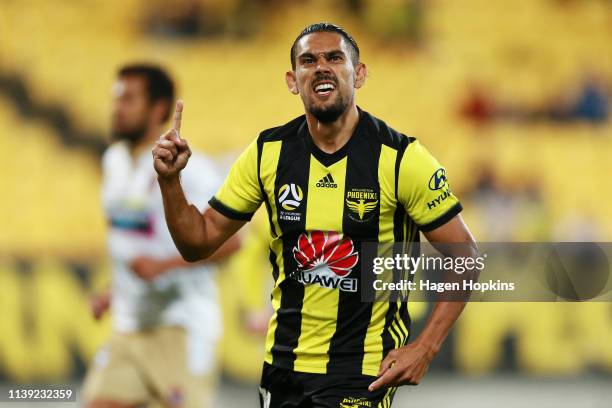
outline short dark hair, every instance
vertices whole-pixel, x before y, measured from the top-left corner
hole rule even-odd
[[[118,77],[134,76],[138,76],[145,79],[148,97],[150,102],[154,103],[158,101],[163,101],[167,102],[168,108],[163,117],[164,122],[168,120],[170,116],[175,95],[175,87],[173,82],[168,73],[162,68],[156,65],[144,63],[124,65],[118,72]]]
[[[311,24],[302,30],[295,40],[291,48],[291,55],[290,53],[292,69],[295,70],[296,64],[296,47],[300,39],[307,35],[318,32],[334,32],[340,35],[349,43],[351,50],[351,58],[354,65],[358,64],[360,52],[357,43],[351,35],[343,29],[335,24],[324,22],[319,23]]]

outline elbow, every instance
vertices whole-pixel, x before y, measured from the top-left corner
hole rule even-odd
[[[469,254],[473,257],[474,257],[478,256],[479,250],[477,242],[471,234],[470,233],[466,241],[470,249],[471,254]]]
[[[199,261],[204,259],[203,257],[198,254],[193,252],[181,251],[181,255],[184,260],[191,263]]]
[[[184,260],[191,263],[200,261],[205,259],[211,255],[203,251],[200,246],[194,245],[188,245],[182,244],[184,245],[177,245],[179,252]]]

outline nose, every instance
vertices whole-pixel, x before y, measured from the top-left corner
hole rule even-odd
[[[317,60],[316,72],[321,72],[330,73],[331,71],[329,67],[328,62],[324,55],[320,55]]]

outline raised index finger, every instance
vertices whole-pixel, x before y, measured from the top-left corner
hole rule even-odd
[[[177,135],[180,135],[180,131],[182,116],[183,105],[183,101],[179,99],[178,101],[177,99],[175,111],[173,119],[174,125],[173,127],[176,131]]]

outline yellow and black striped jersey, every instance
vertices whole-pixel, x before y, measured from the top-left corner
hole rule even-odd
[[[314,144],[303,115],[282,126],[264,131],[239,157],[221,188],[210,201],[211,206],[229,218],[248,221],[263,201],[266,205],[271,237],[269,257],[275,282],[272,294],[274,314],[270,322],[266,345],[266,362],[297,371],[312,373],[348,373],[376,375],[383,357],[392,349],[404,345],[408,338],[410,321],[405,301],[363,302],[360,294],[361,244],[367,242],[419,242],[419,230],[428,231],[444,224],[461,211],[461,206],[449,186],[445,170],[416,139],[401,134],[363,110],[353,135],[345,145],[333,154],[324,153]]]

